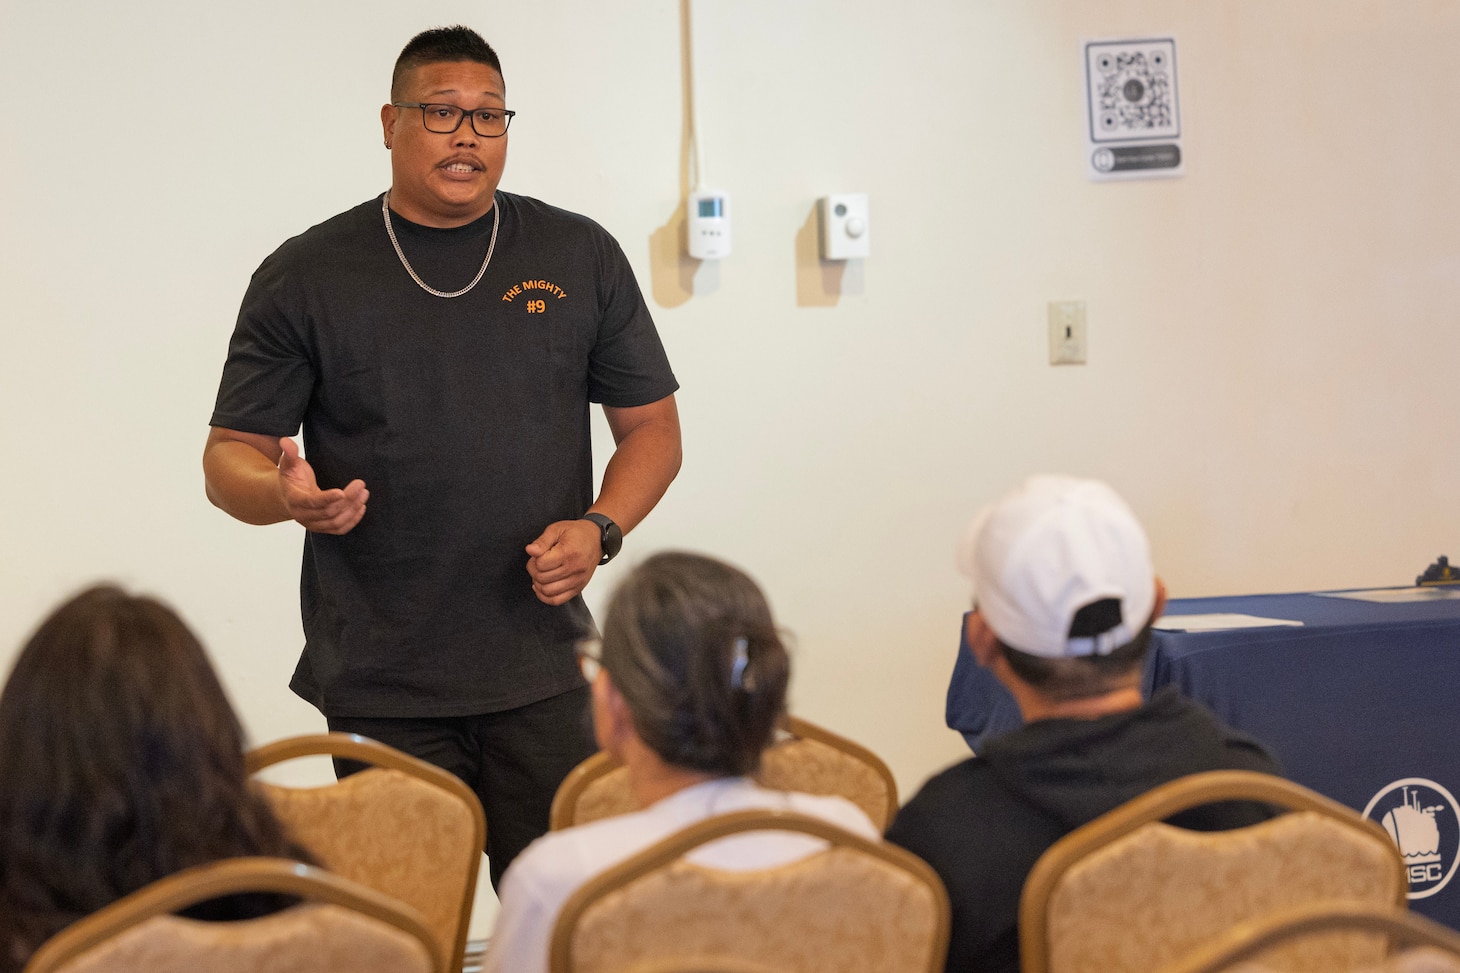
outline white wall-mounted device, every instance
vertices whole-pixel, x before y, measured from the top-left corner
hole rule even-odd
[[[687,203],[688,214],[687,225],[687,248],[690,256],[701,260],[725,258],[731,253],[731,214],[729,194],[723,191],[696,190],[689,195]]]
[[[1086,364],[1086,306],[1084,301],[1069,300],[1065,301],[1052,301],[1048,303],[1047,315],[1049,336],[1050,364]]]
[[[870,235],[868,195],[859,193],[827,195],[818,201],[821,257],[825,260],[842,260],[868,257],[870,253],[869,243]]]

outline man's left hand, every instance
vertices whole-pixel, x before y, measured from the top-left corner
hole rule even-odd
[[[541,601],[550,605],[560,605],[579,595],[589,582],[602,557],[600,528],[589,520],[557,521],[549,525],[540,536],[525,548],[529,558],[527,566],[534,592]]]

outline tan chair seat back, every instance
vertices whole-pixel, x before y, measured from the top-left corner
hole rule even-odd
[[[433,956],[425,951],[427,947],[407,934],[337,905],[305,904],[273,916],[239,922],[211,923],[161,915],[131,928],[56,969],[56,973],[143,973],[186,973],[238,971],[280,973],[359,973],[366,970],[403,971],[434,969]]]
[[[855,969],[861,973],[929,973],[941,969],[948,936],[948,904],[940,882],[925,864],[900,849],[868,841],[821,821],[785,812],[750,811],[727,815],[698,824],[641,853],[580,889],[564,906],[554,938],[553,973],[616,973],[666,956],[724,958],[795,973],[828,973]],[[704,868],[683,858],[691,849],[728,835],[764,829],[796,830],[832,841],[826,850],[776,868],[743,872]]]
[[[825,730],[814,736],[809,734],[818,731],[803,721],[796,721],[801,731],[775,744],[765,752],[757,779],[765,787],[777,790],[843,797],[863,810],[879,831],[885,831],[897,809],[897,791],[890,771],[879,758],[850,741],[832,742]]]
[[[418,914],[379,893],[309,866],[277,859],[245,858],[204,865],[156,882],[65,929],[39,949],[26,968],[27,973],[250,973],[266,970],[270,973],[438,973],[440,968],[435,939]],[[305,897],[303,903],[260,918],[228,922],[206,922],[179,917],[171,913],[222,895],[255,891],[281,892]]]
[[[1415,945],[1374,964],[1355,967],[1332,966],[1334,970],[1352,969],[1354,973],[1460,973],[1460,934],[1399,906],[1346,901],[1322,901],[1266,914],[1231,927],[1175,961],[1162,966],[1157,973],[1270,973],[1291,967],[1293,952],[1315,943],[1323,951],[1325,938],[1334,931],[1366,932],[1387,942],[1391,948]],[[1333,963],[1343,963],[1344,957],[1328,956]]]
[[[862,809],[879,830],[885,831],[898,807],[896,783],[886,764],[868,749],[797,717],[787,717],[780,737],[765,751],[756,780],[767,788],[817,795],[843,797]],[[556,830],[638,810],[628,782],[627,770],[606,753],[599,752],[575,768],[561,786],[552,806],[551,827]]]
[[[1148,825],[1073,865],[1049,901],[1050,968],[1065,973],[1142,973],[1173,959],[1242,920],[1320,898],[1392,904],[1398,892],[1391,867],[1392,851],[1377,835],[1367,844],[1352,842],[1353,828],[1313,812],[1294,812],[1257,825],[1228,832],[1193,832],[1158,823]],[[1324,973],[1379,961],[1387,951],[1384,938],[1365,933],[1333,933],[1266,959],[1275,969]],[[1125,887],[1117,896],[1109,891],[1116,883]]]
[[[606,752],[601,751],[588,758],[571,772],[560,787],[553,804],[551,826],[554,831],[640,810],[630,787],[627,769]]]
[[[438,939],[444,966],[460,969],[485,839],[484,816],[475,795],[453,775],[375,742],[339,733],[284,741],[249,754],[251,771],[290,757],[329,753],[378,764],[324,787],[294,788],[263,782],[256,783],[292,836],[313,852],[329,870],[405,902],[421,914]]]
[[[1397,850],[1383,831],[1348,808],[1290,782],[1268,775],[1233,770],[1194,775],[1163,785],[1065,836],[1043,855],[1026,881],[1020,911],[1021,962],[1025,973],[1145,973],[1174,960],[1235,925],[1275,910],[1309,903],[1343,901],[1389,906],[1403,903],[1407,884]],[[1383,937],[1357,932],[1335,932],[1295,949],[1278,949],[1263,958],[1286,971],[1333,971],[1379,961],[1386,951]],[[1186,808],[1224,800],[1253,800],[1297,810],[1252,826],[1217,832],[1188,831],[1161,822]]]
[[[783,968],[743,959],[715,956],[702,953],[691,957],[670,957],[637,963],[623,970],[622,973],[784,973]]]

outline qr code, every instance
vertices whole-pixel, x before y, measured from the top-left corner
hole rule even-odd
[[[1092,142],[1118,142],[1157,138],[1170,139],[1180,135],[1176,80],[1174,39],[1102,42],[1086,44],[1087,74],[1091,131]]]

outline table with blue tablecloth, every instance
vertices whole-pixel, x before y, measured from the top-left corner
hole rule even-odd
[[[1240,615],[1297,622],[1302,625],[1154,633],[1144,679],[1146,692],[1171,684],[1212,709],[1224,722],[1261,740],[1273,750],[1290,778],[1356,809],[1383,825],[1407,855],[1412,909],[1460,930],[1460,714],[1460,591],[1453,589],[1393,589],[1364,595],[1378,599],[1416,598],[1410,601],[1356,600],[1341,593],[1264,595],[1174,600],[1166,607],[1167,625],[1174,616]],[[976,752],[981,741],[1019,725],[1018,713],[1006,691],[974,663],[963,644],[948,693],[948,725],[963,732]]]

